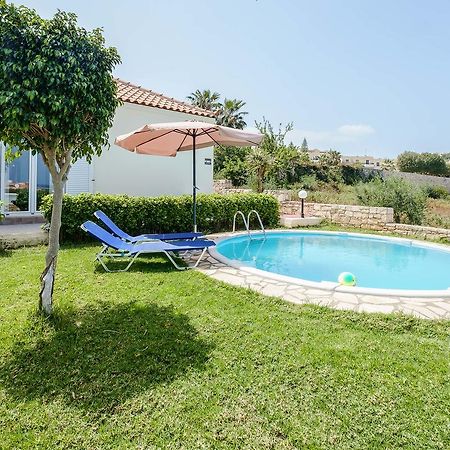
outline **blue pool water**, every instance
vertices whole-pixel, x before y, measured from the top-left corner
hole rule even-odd
[[[442,290],[450,288],[450,251],[433,248],[406,240],[398,241],[361,235],[342,235],[338,234],[290,232],[268,233],[265,240],[262,235],[256,235],[251,239],[244,235],[234,237],[221,241],[217,246],[217,251],[227,258],[240,261],[247,266],[275,273],[317,282],[324,281],[337,282],[340,272],[351,272],[357,277],[357,286],[369,288],[423,290]]]

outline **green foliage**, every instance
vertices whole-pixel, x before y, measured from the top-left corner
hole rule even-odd
[[[436,199],[446,199],[450,197],[450,194],[445,187],[437,185],[429,185],[421,187],[423,190],[425,195],[429,198]]]
[[[9,190],[12,192],[17,192],[17,199],[13,202],[19,209],[23,211],[28,210],[29,198],[29,189],[25,188],[21,188],[23,189]],[[47,189],[38,189],[36,193],[37,199],[36,205],[39,211],[43,198],[49,193]]]
[[[230,99],[224,98],[223,102],[220,101],[220,94],[207,89],[208,90],[201,90],[197,89],[196,91],[187,96],[187,100],[194,105],[211,111],[216,112],[216,120],[217,124],[238,129],[242,129],[247,125],[243,117],[249,113],[242,111],[242,109],[246,104],[243,100],[235,99]]]
[[[304,138],[302,142],[302,144],[300,148],[301,151],[306,152],[309,150],[308,145],[306,138]]]
[[[220,100],[220,94],[212,91],[208,89],[202,91],[198,89],[196,91],[187,96],[187,100],[192,104],[200,108],[213,111],[217,110],[220,106],[219,98]]]
[[[318,189],[320,185],[320,183],[318,179],[317,178],[316,174],[312,173],[312,174],[305,175],[301,177],[297,184],[300,189],[304,189],[309,191],[313,191]]]
[[[442,155],[434,153],[426,153],[404,152],[397,157],[397,166],[400,171],[413,173],[417,173],[440,176],[446,176],[450,175],[450,171],[446,161]]]
[[[274,155],[274,162],[271,171],[271,178],[275,179],[278,186],[287,187],[296,181],[296,170],[302,163],[302,153],[297,150],[299,149],[292,144],[288,146],[280,146]]]
[[[426,206],[426,198],[422,190],[414,185],[405,180],[398,177],[393,177],[385,180],[376,179],[368,183],[361,183],[356,187],[358,199],[362,205],[373,206],[392,207],[394,210],[394,218],[396,222],[415,224],[421,224],[425,216]]]
[[[240,159],[236,159],[228,158],[225,162],[224,166],[220,174],[226,179],[231,181],[234,186],[238,187],[244,185],[248,180],[248,167],[245,161]]]
[[[75,14],[58,11],[52,19],[41,19],[33,9],[0,2],[0,141],[19,148],[16,157],[25,149],[41,152],[47,165],[52,167],[51,151],[56,151],[56,163],[62,163],[68,149],[73,150],[72,159],[77,159],[86,156],[88,160],[101,153],[102,148],[108,144],[108,134],[118,102],[116,95],[116,85],[111,74],[112,68],[121,61],[115,48],[105,48],[103,35],[100,29],[88,31],[77,26]]]
[[[388,170],[386,171],[395,170],[396,168],[396,163],[394,160],[390,159],[386,159],[382,162],[381,166],[383,170]]]
[[[239,129],[243,129],[247,125],[243,117],[249,113],[241,110],[246,104],[244,101],[236,99],[229,99],[225,98],[222,104],[218,107],[217,112],[217,117],[216,121],[218,125],[221,125],[233,128]]]
[[[278,129],[279,130],[275,130],[269,121],[264,117],[261,122],[255,122],[256,127],[260,133],[264,134],[264,138],[259,147],[271,155],[275,155],[280,148],[285,146],[285,139],[288,132],[292,131],[293,127],[293,123],[291,122],[284,126],[280,122]]]
[[[344,184],[349,185],[354,185],[360,182],[367,182],[379,177],[380,175],[375,172],[370,170],[366,171],[363,167],[360,167],[352,165],[342,165],[341,170],[342,180]]]
[[[325,174],[326,181],[335,185],[339,184],[343,182],[342,173],[341,159],[341,155],[338,151],[330,149],[330,150],[320,155],[318,166],[319,166]]]
[[[217,174],[221,172],[224,168],[226,163],[228,160],[235,161],[239,161],[244,162],[250,150],[250,147],[243,147],[227,146],[225,147],[221,146],[214,148],[214,173]]]
[[[62,241],[75,241],[84,240],[88,237],[85,232],[80,229],[80,225],[87,220],[94,220],[93,213],[99,209],[103,211],[113,219],[118,225],[130,234],[177,232],[192,230],[192,198],[188,196],[134,197],[124,195],[80,194],[75,196],[65,195],[63,201],[61,233]],[[273,196],[262,194],[237,194],[233,195],[201,194],[198,198],[197,220],[199,229],[204,232],[231,231],[233,217],[236,211],[241,210],[246,214],[253,209],[258,211],[266,227],[274,227],[278,224],[279,216],[279,203]],[[52,200],[50,195],[43,199],[42,210],[47,221],[51,218]],[[256,222],[251,225],[256,227]]]
[[[254,177],[256,182],[256,191],[260,193],[264,191],[264,182],[269,171],[273,163],[273,156],[264,149],[264,147],[256,147],[251,149],[251,150],[247,157],[247,162],[249,170]]]

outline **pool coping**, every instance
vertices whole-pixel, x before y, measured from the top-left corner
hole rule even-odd
[[[379,312],[384,313],[399,312],[429,319],[450,319],[450,290],[440,291],[422,291],[392,290],[368,288],[346,287],[341,286],[337,283],[315,282],[272,273],[247,266],[235,260],[231,260],[225,257],[212,246],[209,250],[209,257],[199,265],[199,270],[212,277],[232,284],[246,287],[268,295],[277,296],[294,303],[312,303],[331,307],[337,309],[347,309],[359,312]],[[265,231],[269,233],[276,233],[280,232],[293,233],[299,232],[349,235],[369,237],[412,243],[428,247],[449,251],[448,246],[403,238],[399,238],[381,235],[317,230],[295,230],[275,229]],[[245,232],[215,234],[208,236],[217,243],[227,238],[248,234]]]

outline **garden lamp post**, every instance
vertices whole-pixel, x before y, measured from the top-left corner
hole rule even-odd
[[[304,202],[307,197],[307,191],[303,190],[301,190],[298,192],[298,196],[301,200],[301,217],[304,218]]]

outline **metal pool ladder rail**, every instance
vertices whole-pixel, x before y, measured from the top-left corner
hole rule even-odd
[[[233,221],[233,234],[236,230],[236,219],[239,214],[242,217],[244,224],[246,230],[250,238],[251,240],[252,238],[249,227],[250,223],[250,218],[252,214],[255,214],[259,222],[260,226],[261,229],[264,235],[264,238],[266,238],[266,234],[261,218],[259,214],[256,210],[252,210],[248,213],[247,217],[247,219],[242,211],[237,211],[234,216]]]

